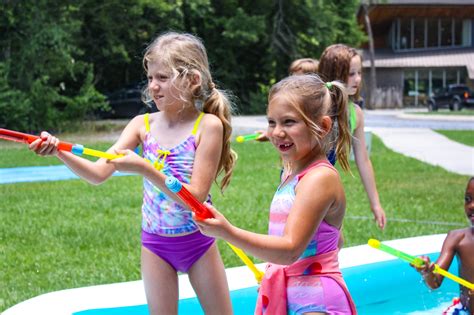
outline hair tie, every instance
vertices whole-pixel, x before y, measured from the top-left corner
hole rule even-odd
[[[325,85],[328,89],[331,89],[333,85],[331,82],[326,82]]]

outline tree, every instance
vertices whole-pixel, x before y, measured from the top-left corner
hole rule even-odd
[[[375,62],[374,43],[372,30],[369,15],[369,5],[365,0],[362,4],[362,7],[364,18],[365,27],[367,31],[369,46],[370,71],[369,87],[367,90],[366,105],[369,110],[374,108],[373,100],[373,96],[376,90],[376,77]]]
[[[81,60],[84,52],[75,44],[80,24],[73,16],[78,7],[66,4],[61,1],[38,1],[26,0],[5,2],[2,13],[7,18],[0,21],[2,32],[1,42],[7,44],[3,51],[3,59],[6,82],[5,86],[24,95],[31,107],[21,119],[27,122],[30,130],[38,131],[42,129],[60,129],[74,121],[83,118],[95,109],[106,105],[103,96],[95,90],[92,79],[93,73],[93,66]],[[79,109],[77,100],[83,100]]]

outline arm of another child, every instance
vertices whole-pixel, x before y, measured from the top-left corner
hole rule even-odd
[[[343,211],[345,202],[343,189],[338,176],[333,170],[323,167],[318,167],[305,175],[297,185],[295,200],[288,216],[282,236],[257,234],[234,226],[220,213],[214,207],[208,206],[216,218],[196,222],[203,233],[212,236],[221,238],[260,259],[274,263],[287,265],[296,261],[303,252],[323,219],[339,228],[342,223]],[[322,188],[314,191],[314,187]]]
[[[355,104],[357,119],[357,125],[354,132],[354,138],[352,144],[355,160],[362,182],[366,191],[375,220],[380,229],[384,229],[386,222],[386,217],[385,212],[380,203],[379,197],[376,185],[374,173],[371,161],[370,161],[366,147],[364,125],[364,117],[363,112],[359,106]]]
[[[444,241],[442,247],[440,254],[436,262],[441,269],[448,270],[451,264],[456,253],[456,249],[459,243],[465,235],[459,230],[455,230],[449,232]],[[440,287],[444,278],[442,275],[433,273],[434,267],[434,263],[430,262],[429,257],[425,256],[419,257],[424,260],[425,264],[421,267],[415,267],[422,275],[424,280],[429,287],[433,289]]]

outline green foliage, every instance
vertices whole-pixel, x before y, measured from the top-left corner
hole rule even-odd
[[[0,62],[0,127],[5,126],[15,129],[24,130],[28,130],[29,119],[28,119],[31,107],[30,102],[25,94],[18,90],[9,87],[8,81],[6,76],[7,74],[6,65]]]
[[[17,122],[17,116],[25,119],[29,130],[55,129],[60,130],[75,125],[70,123],[92,117],[96,109],[107,107],[105,99],[100,95],[144,80],[145,76],[142,64],[143,51],[156,35],[170,30],[190,32],[202,38],[207,49],[215,82],[222,88],[230,90],[239,98],[239,113],[264,113],[264,102],[269,86],[287,75],[287,68],[293,59],[304,57],[318,58],[325,47],[336,42],[342,42],[356,46],[363,40],[363,34],[357,24],[355,14],[359,2],[355,0],[346,1],[294,0],[269,2],[265,0],[244,1],[226,0],[222,1],[200,0],[160,1],[152,0],[110,0],[99,2],[91,0],[81,0],[70,2],[55,0],[4,1],[0,13],[0,61],[9,66],[2,68],[3,97],[9,89],[19,106],[18,113],[9,113],[14,109],[2,104],[12,119],[2,118],[1,123],[8,127],[25,129],[25,122]]]
[[[103,96],[95,90],[93,82],[93,69],[92,65],[82,61],[83,51],[75,42],[81,22],[73,17],[78,9],[59,1],[55,3],[50,1],[22,1],[6,3],[6,11],[12,18],[4,22],[2,27],[7,29],[3,42],[7,44],[4,48],[5,63],[10,66],[3,68],[4,76],[7,82],[3,86],[16,92],[24,100],[22,104],[24,108],[17,113],[12,109],[5,114],[12,117],[20,115],[27,124],[27,128],[20,123],[16,123],[10,119],[5,121],[5,126],[9,128],[36,131],[47,129],[61,130],[67,126],[72,126],[70,122],[82,120],[97,108],[106,106]]]

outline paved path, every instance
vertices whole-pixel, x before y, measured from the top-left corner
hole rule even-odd
[[[470,176],[474,175],[474,148],[457,142],[452,141],[446,137],[430,129],[420,128],[390,128],[374,127],[370,130],[379,137],[380,137],[386,146],[394,151],[402,154],[406,156],[412,157],[429,164],[439,166],[451,172]]]
[[[386,146],[394,151],[420,160],[428,164],[439,166],[451,172],[463,175],[474,176],[474,148],[451,140],[444,136],[428,128],[445,129],[459,129],[459,125],[464,129],[474,129],[474,119],[471,115],[466,117],[415,115],[408,116],[403,111],[397,110],[389,111],[366,111],[366,126],[383,141]],[[233,118],[234,134],[242,134],[251,133],[258,129],[265,129],[267,125],[266,116],[238,116]]]

